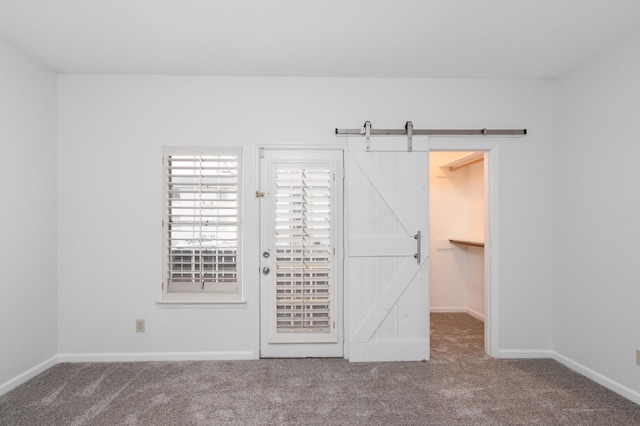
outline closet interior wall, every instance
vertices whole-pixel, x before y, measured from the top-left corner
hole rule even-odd
[[[430,303],[431,312],[466,312],[484,321],[484,248],[450,243],[449,239],[484,242],[485,209],[484,204],[484,162],[480,161],[452,171],[447,167],[442,166],[468,153],[462,152],[431,152],[430,157]]]

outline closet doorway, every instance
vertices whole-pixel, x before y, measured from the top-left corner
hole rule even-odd
[[[490,316],[487,309],[489,279],[486,231],[489,225],[488,186],[489,182],[487,153],[483,151],[431,151],[430,156],[430,213],[430,311],[432,315],[432,336],[436,338],[449,333],[449,338],[463,339],[478,346],[478,353],[484,352],[492,354],[488,342]]]

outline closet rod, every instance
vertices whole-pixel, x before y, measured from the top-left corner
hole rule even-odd
[[[450,136],[524,136],[528,133],[526,129],[412,129],[412,136],[421,135]],[[408,133],[406,129],[376,129],[370,128],[369,136],[406,136]],[[366,136],[365,128],[359,129],[341,129],[335,128],[335,135],[356,136]]]

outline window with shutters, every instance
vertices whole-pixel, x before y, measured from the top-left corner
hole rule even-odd
[[[241,253],[240,249],[241,185],[241,150],[220,148],[164,148],[164,213],[163,226],[164,260],[163,299],[179,301],[224,301],[239,300],[241,293]]]

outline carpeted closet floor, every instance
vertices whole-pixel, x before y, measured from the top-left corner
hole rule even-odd
[[[0,425],[241,425],[295,424],[336,425],[640,425],[640,407],[552,360],[492,360],[483,354],[483,324],[467,314],[432,314],[432,349],[430,362],[353,363],[340,359],[283,359],[248,361],[106,363],[59,364],[0,398]]]

